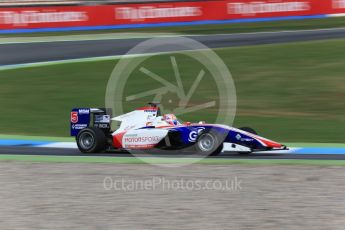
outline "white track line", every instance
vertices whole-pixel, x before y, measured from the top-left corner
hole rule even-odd
[[[76,143],[74,142],[57,142],[53,143],[47,144],[35,146],[36,147],[53,148],[61,148],[72,149],[76,149],[78,148]]]
[[[116,55],[96,57],[81,58],[62,60],[51,61],[39,62],[20,64],[6,65],[0,66],[0,70],[8,70],[24,68],[36,67],[52,65],[61,64],[73,63],[88,62],[97,61],[110,60],[124,58],[142,57],[143,56],[171,53],[172,52],[162,52],[160,53],[137,54],[129,55]],[[324,31],[341,30],[345,30],[345,27],[341,27],[337,28],[316,29],[304,30],[294,30],[278,31],[256,32],[244,33],[224,34],[190,35],[163,35],[160,37],[172,37],[191,36],[189,37],[198,36],[227,36],[249,35],[254,34],[252,35],[269,34],[288,33],[309,32]],[[94,39],[89,39],[85,38],[85,40],[102,40],[102,38]],[[67,41],[85,41],[83,40],[64,40]],[[182,52],[194,51],[192,50],[186,50]],[[45,41],[36,41],[39,42],[47,42]],[[113,37],[108,39],[114,39]],[[221,48],[215,48],[216,50]],[[51,42],[56,42],[54,41],[48,41]],[[16,42],[11,43],[15,44]],[[153,37],[155,36],[150,36]],[[0,40],[1,42],[1,37]],[[122,38],[117,38],[120,39]],[[58,40],[61,41],[63,40]],[[235,48],[237,47],[232,47]]]
[[[62,42],[85,41],[95,41],[110,40],[129,39],[147,38],[162,37],[172,37],[181,36],[180,34],[170,33],[142,33],[127,34],[119,33],[111,33],[107,34],[91,34],[69,35],[48,36],[36,37],[0,37],[0,45],[13,44],[22,44],[41,43]]]
[[[61,60],[51,61],[39,62],[20,64],[16,64],[6,65],[0,66],[0,71],[6,70],[10,70],[24,68],[28,68],[45,66],[61,64],[77,63],[86,62],[102,61],[115,60],[126,58],[144,57],[146,56],[161,55],[174,53],[189,52],[194,52],[197,50],[181,50],[179,51],[171,51],[155,53],[136,54],[132,54],[128,55],[127,54],[121,55],[117,55],[105,56],[97,57],[81,58],[71,59]],[[214,50],[219,49],[218,47]]]
[[[66,35],[53,36],[33,37],[0,37],[0,45],[5,44],[17,44],[28,43],[26,44],[35,43],[58,42],[88,41],[107,40],[130,39],[144,38],[165,37],[192,37],[199,36],[197,37],[218,36],[227,36],[250,35],[271,34],[288,33],[311,32],[325,31],[340,30],[345,30],[345,27],[340,27],[336,28],[309,29],[301,30],[289,30],[269,31],[255,32],[233,33],[205,34],[187,34],[165,33],[159,33],[155,34],[149,33],[143,33],[125,34],[121,33],[97,34]],[[331,17],[338,17],[345,16],[345,14],[335,14]]]

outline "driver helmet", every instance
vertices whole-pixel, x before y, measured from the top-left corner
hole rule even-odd
[[[177,125],[178,123],[176,116],[173,114],[166,114],[164,115],[163,116],[163,120],[165,121],[170,125]]]

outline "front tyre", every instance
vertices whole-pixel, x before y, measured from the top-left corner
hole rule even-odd
[[[215,156],[220,154],[223,148],[223,144],[219,137],[216,135],[212,133],[204,133],[199,136],[196,144],[196,148],[197,152],[203,155],[206,155]]]
[[[78,148],[81,152],[86,153],[95,153],[104,152],[106,148],[106,137],[103,131],[97,128],[87,128],[80,131],[76,138]]]

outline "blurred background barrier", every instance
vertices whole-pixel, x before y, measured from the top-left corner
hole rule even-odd
[[[31,6],[36,5],[34,6],[41,5],[39,6],[54,5],[99,5],[106,4],[121,3],[125,3],[152,2],[169,2],[186,1],[184,0],[126,0],[94,0],[49,0],[0,0],[0,6]]]
[[[242,0],[196,1],[186,2],[181,1],[167,2],[162,1],[156,2],[152,1],[143,3],[135,3],[143,0],[135,0],[130,3],[103,5],[105,3],[116,3],[120,2],[116,0],[102,1],[85,1],[22,0],[20,1],[0,1],[4,5],[12,5],[12,7],[4,7],[0,8],[0,31],[13,32],[19,29],[48,28],[69,28],[78,27],[78,29],[95,29],[104,27],[119,26],[126,29],[126,25],[154,26],[158,23],[166,23],[160,25],[177,25],[185,23],[214,23],[225,20],[245,20],[253,21],[257,20],[294,19],[299,18],[337,16],[343,16],[345,13],[345,0],[282,0],[278,1],[264,0],[260,1]],[[49,6],[37,6],[37,4],[53,4]],[[69,7],[68,4],[78,4]],[[97,3],[101,5],[87,5]],[[31,6],[24,6],[29,3]],[[17,7],[19,3],[21,7]],[[56,6],[60,4],[64,6]]]

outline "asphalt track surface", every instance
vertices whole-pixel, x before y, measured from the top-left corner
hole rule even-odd
[[[133,47],[143,41],[147,40],[147,38],[134,38],[132,39],[117,39],[95,40],[46,42],[24,43],[0,44],[0,53],[5,55],[0,55],[0,65],[7,65],[31,63],[85,58],[121,55],[125,54]],[[341,38],[345,38],[345,28],[339,28],[335,29],[310,30],[298,31],[269,32],[255,33],[231,34],[202,35],[189,36],[211,48],[216,48],[242,46],[253,45],[282,43],[289,42],[306,41]],[[176,51],[174,47],[164,47],[160,52]]]
[[[80,152],[76,149],[49,148],[35,147],[19,146],[12,146],[10,147],[0,147],[0,154],[27,155],[55,156],[95,156],[118,157],[129,157],[133,156],[129,153],[120,153],[112,152],[93,154],[85,154]],[[211,157],[220,159],[224,158],[241,159],[302,159],[325,160],[345,160],[345,154],[311,154],[275,153],[254,153],[246,155],[242,155],[237,153],[223,152],[219,156]],[[175,157],[181,158],[184,157],[190,157],[190,155],[182,154],[170,154],[165,152],[161,152],[157,151],[154,155],[158,157],[168,158]],[[140,156],[145,157],[145,154],[141,154]],[[200,157],[196,155],[195,157]]]

